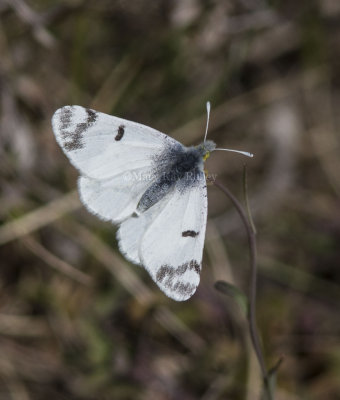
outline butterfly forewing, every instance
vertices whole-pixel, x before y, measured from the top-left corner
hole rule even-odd
[[[57,141],[74,166],[79,170],[82,175],[101,180],[113,177],[131,169],[144,168],[151,168],[153,156],[162,151],[167,144],[179,143],[163,133],[149,127],[79,106],[66,106],[57,110],[52,119],[52,125]]]
[[[191,297],[199,284],[206,225],[207,209],[206,182],[204,178],[183,191],[179,182],[169,200],[154,218],[141,239],[139,252],[142,263],[149,272],[152,278],[163,291],[170,297],[178,301],[185,300]]]

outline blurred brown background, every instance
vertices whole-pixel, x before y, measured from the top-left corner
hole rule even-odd
[[[207,168],[243,202],[242,181],[243,164],[247,162],[249,197],[258,234],[258,322],[268,366],[272,366],[282,355],[275,399],[282,400],[340,399],[340,315],[339,311],[340,167],[339,151],[340,61],[340,0],[231,0],[121,1],[1,0],[0,9],[0,398],[17,400],[64,399],[204,399],[258,400],[261,380],[242,315],[235,301],[216,292],[213,285],[218,278],[230,281],[247,291],[249,278],[248,249],[244,228],[227,198],[215,186],[209,186],[209,214],[201,285],[191,300],[178,304],[162,294],[143,269],[127,263],[118,252],[114,227],[87,213],[78,201],[76,190],[77,174],[55,142],[49,119],[58,107],[68,104],[78,104],[142,123],[169,134],[185,144],[198,144],[204,137],[206,100],[213,103],[209,137],[223,147],[246,150],[256,154],[252,160],[233,153],[216,152],[208,159]]]

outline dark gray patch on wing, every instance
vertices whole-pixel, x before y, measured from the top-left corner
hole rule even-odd
[[[198,236],[199,232],[196,232],[192,230],[186,230],[188,231],[183,231],[182,233],[182,237],[193,237],[193,238],[197,236]]]
[[[180,277],[185,274],[189,270],[193,270],[199,275],[201,270],[201,266],[197,262],[196,260],[192,260],[189,262],[187,262],[175,268],[169,265],[162,265],[158,270],[156,274],[156,281],[161,284],[168,288],[171,292],[175,292],[179,294],[184,297],[190,297],[197,287],[193,284],[180,282]]]
[[[125,132],[125,127],[124,125],[120,125],[118,129],[118,132],[116,136],[115,135],[115,140],[118,141],[120,141],[122,138]]]
[[[94,123],[97,119],[97,112],[91,109],[86,108],[88,109],[86,109],[87,115],[87,123],[91,125],[94,124]]]
[[[138,211],[143,212],[147,210],[162,199],[166,195],[176,186],[182,193],[196,185],[205,177],[201,169],[202,157],[198,149],[193,147],[187,148],[180,144],[167,146],[161,154],[156,154],[153,158],[153,171],[155,179],[144,193],[139,202],[137,208]]]
[[[79,123],[76,126],[75,130],[72,132],[68,130],[71,124],[73,113],[72,107],[65,107],[61,110],[60,117],[61,124],[60,127],[61,134],[64,142],[64,148],[68,151],[72,151],[82,149],[84,146],[82,139],[84,133],[92,126],[93,126],[97,119],[97,115],[96,111],[90,109],[86,109],[87,118],[85,122]]]
[[[61,111],[60,116],[61,126],[60,124],[60,129],[62,132],[69,128],[71,123],[72,113],[72,108],[70,107],[64,107]]]

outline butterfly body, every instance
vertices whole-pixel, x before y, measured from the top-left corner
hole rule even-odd
[[[214,142],[208,140],[196,147],[186,147],[172,138],[152,128],[139,124],[78,106],[66,106],[56,111],[52,119],[53,130],[59,144],[67,156],[80,173],[78,185],[81,200],[89,211],[101,218],[119,225],[117,236],[119,248],[128,260],[143,266],[165,294],[177,301],[186,300],[192,296],[198,286],[201,267],[207,216],[207,194],[203,163],[215,146]]]
[[[168,146],[161,154],[154,156],[154,180],[145,192],[138,203],[137,210],[143,212],[153,205],[160,201],[163,197],[174,189],[176,183],[180,183],[181,191],[188,190],[194,185],[197,184],[197,180],[204,179],[203,175],[203,161],[208,151],[203,145],[192,147],[186,147],[182,145],[176,146]],[[209,149],[216,145],[211,141],[209,141]]]

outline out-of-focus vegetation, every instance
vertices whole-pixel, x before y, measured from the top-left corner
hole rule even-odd
[[[331,400],[340,398],[340,255],[340,160],[339,156],[340,62],[340,2],[336,0],[291,1],[239,0],[114,1],[2,0],[0,4],[0,300],[0,399],[26,400],[65,399],[204,399],[258,399],[261,380],[241,311],[232,300],[222,296],[212,286],[217,279],[224,279],[247,291],[249,275],[245,230],[226,197],[213,186],[209,186],[209,215],[201,284],[192,299],[181,304],[164,297],[143,269],[127,263],[118,252],[114,227],[91,216],[80,204],[75,190],[77,174],[55,142],[49,119],[60,105],[78,104],[146,124],[170,134],[185,144],[196,144],[202,140],[205,126],[205,101],[211,100],[212,111],[209,137],[223,147],[242,149],[256,153],[251,161],[233,153],[213,153],[206,166],[242,200],[242,172],[244,161],[248,164],[249,197],[258,233],[259,276],[257,313],[267,363],[270,368],[282,356],[275,399],[282,400]]]

